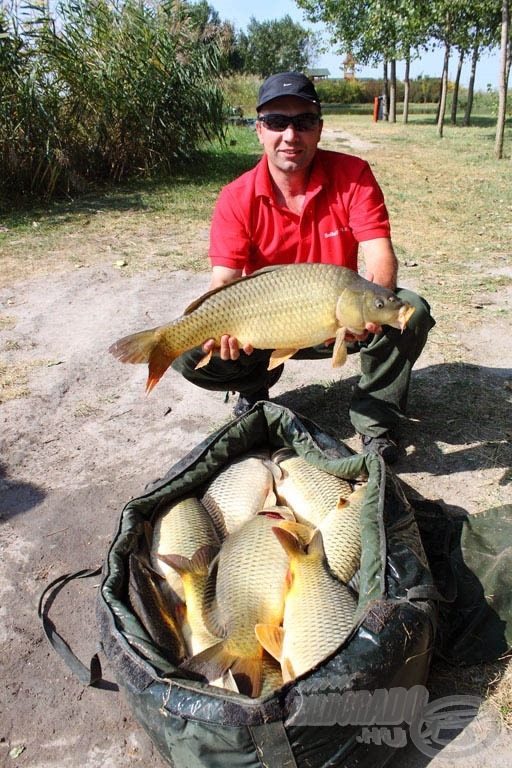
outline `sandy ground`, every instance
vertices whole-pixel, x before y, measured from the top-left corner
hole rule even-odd
[[[145,366],[122,366],[106,352],[117,337],[170,320],[207,287],[209,275],[182,272],[128,276],[111,264],[78,269],[13,285],[0,291],[0,311],[14,322],[0,332],[0,347],[8,362],[37,361],[31,368],[26,396],[1,404],[0,516],[0,766],[111,768],[151,766],[158,768],[164,764],[113,684],[87,690],[72,676],[44,638],[35,613],[39,596],[46,584],[61,574],[102,564],[123,506],[229,417],[234,400],[195,389],[169,371],[149,398],[144,395]],[[487,343],[491,339],[510,339],[509,319],[504,318],[492,327],[460,335],[465,363],[450,363],[446,374],[436,329],[417,369],[411,399],[412,420],[404,428],[404,453],[396,470],[403,480],[427,497],[443,499],[450,507],[472,511],[511,502],[508,439],[502,423],[489,428],[488,418],[473,418],[478,407],[494,408],[485,391],[507,395],[512,365],[512,347]],[[314,418],[326,430],[356,446],[345,406],[359,364],[355,357],[342,369],[333,371],[328,361],[315,364],[312,381],[311,363],[290,362],[272,394],[276,400]],[[87,660],[97,650],[98,640],[94,616],[98,579],[76,583],[60,594],[52,609],[52,618],[81,658]],[[477,401],[459,403],[456,423],[437,424],[437,432],[428,417],[445,384],[469,380],[481,383]],[[492,747],[464,760],[467,768],[486,768],[509,765],[512,741],[505,732]],[[413,768],[460,765],[461,759],[425,757],[411,747],[398,751],[393,765]],[[325,397],[340,397],[340,416],[337,425],[323,423],[317,399],[325,390]],[[472,424],[472,441],[460,427],[465,417]],[[496,458],[492,463],[478,458],[492,448]],[[502,306],[510,307],[510,293],[499,296]],[[112,680],[105,665],[104,680]]]

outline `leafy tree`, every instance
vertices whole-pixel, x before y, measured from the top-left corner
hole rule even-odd
[[[291,16],[287,15],[280,20],[274,20],[259,22],[252,16],[245,32],[240,33],[238,41],[238,48],[244,72],[265,77],[279,71],[303,70],[312,64],[317,54],[319,46],[318,36],[292,20]]]
[[[403,59],[408,63],[417,48],[425,44],[429,3],[425,0],[388,0],[385,4],[380,0],[296,0],[298,5],[306,11],[308,19],[315,22],[321,21],[328,25],[331,35],[331,43],[338,45],[338,51],[349,51],[357,62],[364,65],[375,65],[379,63],[383,64],[384,95],[387,100],[388,62],[391,66],[390,99],[389,115],[393,122],[396,118],[396,74],[395,61]]]

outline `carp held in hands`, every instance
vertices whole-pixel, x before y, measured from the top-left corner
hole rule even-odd
[[[334,339],[332,367],[342,366],[347,354],[344,338],[347,332],[362,333],[368,323],[391,326],[403,330],[415,309],[410,304],[401,300],[391,291],[367,280],[350,269],[335,265],[315,263],[300,263],[266,268],[205,293],[189,305],[181,316],[169,323],[121,338],[108,349],[122,363],[147,363],[149,368],[146,391],[150,392],[174,360],[183,353],[213,338],[219,347],[221,337],[226,334],[236,338],[240,348],[250,344],[253,348],[272,350],[268,368],[275,368],[300,350]],[[211,350],[200,361],[196,367],[207,365],[213,355]]]

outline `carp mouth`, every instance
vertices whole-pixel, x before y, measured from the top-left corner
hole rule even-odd
[[[406,327],[409,320],[414,313],[415,309],[411,304],[405,303],[400,308],[398,314],[398,325],[402,333]]]

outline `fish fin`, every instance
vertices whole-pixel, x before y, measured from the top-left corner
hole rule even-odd
[[[270,458],[267,458],[262,460],[264,464],[271,474],[274,481],[277,482],[282,479],[283,472],[277,463]]]
[[[199,369],[207,365],[210,361],[213,355],[213,350],[211,350],[203,356],[200,360],[195,367],[195,370]]]
[[[206,545],[198,549],[190,559],[180,555],[174,554],[168,555],[158,554],[158,558],[174,569],[180,576],[189,573],[199,575],[205,575],[208,573],[210,564],[218,553],[219,548],[210,545]]]
[[[336,509],[339,511],[343,509],[350,504],[349,499],[350,498],[344,497],[344,496],[340,494],[336,505]]]
[[[267,495],[263,503],[263,505],[262,510],[277,506],[277,499],[276,495],[273,490],[269,490]]]
[[[261,658],[251,658],[236,656],[230,650],[226,641],[222,641],[200,652],[180,665],[180,669],[189,672],[203,676],[209,681],[223,678],[230,670],[239,692],[253,697],[258,696],[261,690],[262,678],[262,667]]]
[[[280,626],[269,624],[255,624],[255,633],[258,640],[264,649],[279,662],[281,661],[284,637],[284,629]]]
[[[346,327],[341,327],[337,329],[336,334],[332,357],[332,367],[341,367],[346,362],[347,356],[347,350],[345,342]]]
[[[297,453],[292,449],[287,447],[284,447],[277,450],[272,454],[271,458],[273,462],[279,465],[281,462],[291,458],[297,457]]]
[[[215,680],[210,681],[209,684],[215,687],[219,687],[228,690],[239,693],[239,689],[232,674],[231,670],[228,670],[222,677]]]
[[[121,338],[109,347],[109,352],[122,363],[148,363],[149,373],[146,385],[146,392],[148,395],[174,360],[179,355],[178,351],[174,352],[167,347],[163,348],[161,344],[161,328],[156,328],[140,332]]]
[[[311,524],[306,525],[306,524],[293,521],[288,521],[286,520],[279,524],[280,528],[289,532],[298,538],[302,545],[306,546],[309,542],[315,529],[315,527]]]
[[[237,658],[226,649],[225,641],[223,640],[198,653],[186,660],[180,665],[180,669],[200,675],[208,680],[215,680],[222,677],[231,667]]]
[[[232,675],[240,693],[253,697],[258,697],[261,693],[263,673],[262,662],[261,658],[256,658],[238,657],[231,668]]]
[[[325,553],[322,534],[321,530],[317,528],[314,532],[311,538],[307,547],[307,554],[325,559]]]
[[[277,349],[273,351],[270,357],[268,366],[268,370],[271,370],[286,362],[289,359],[298,352],[298,348],[285,348],[283,349]]]
[[[289,682],[297,676],[295,672],[292,664],[290,658],[284,658],[282,664],[283,682]]]
[[[279,526],[273,526],[272,530],[278,539],[283,548],[290,558],[293,558],[305,554],[305,547],[297,536],[289,531],[284,529]]]

